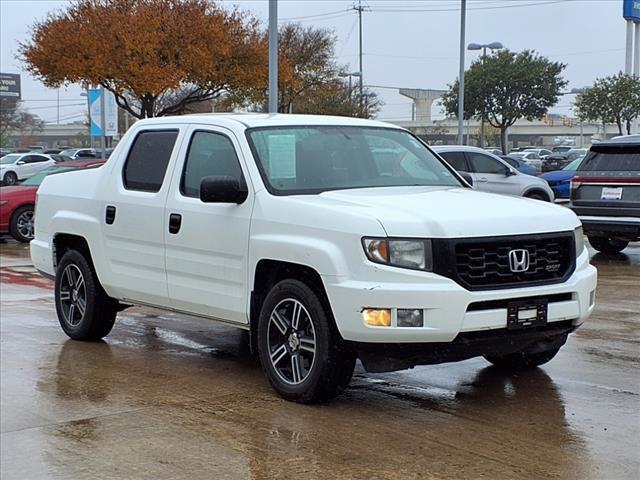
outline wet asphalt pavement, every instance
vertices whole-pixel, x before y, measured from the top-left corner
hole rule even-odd
[[[591,260],[599,269],[596,313],[572,336],[555,360],[535,371],[510,376],[497,371],[481,358],[387,374],[367,374],[359,367],[347,392],[328,405],[304,406],[283,401],[272,391],[255,360],[248,353],[246,334],[229,327],[146,308],[132,308],[119,314],[115,328],[103,343],[82,343],[67,339],[56,320],[51,283],[33,272],[25,245],[0,244],[1,355],[1,475],[2,480],[51,478],[82,479],[142,478],[147,479],[329,479],[336,478],[461,479],[640,479],[640,245],[611,258],[598,254]]]

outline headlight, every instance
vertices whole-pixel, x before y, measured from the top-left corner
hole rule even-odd
[[[365,253],[369,260],[375,262],[399,267],[431,271],[433,266],[431,240],[400,240],[381,238],[363,238],[363,245]]]
[[[585,247],[585,242],[584,238],[583,227],[581,226],[574,229],[575,252],[576,258],[582,253]]]

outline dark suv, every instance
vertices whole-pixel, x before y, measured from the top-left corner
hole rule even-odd
[[[611,254],[620,252],[631,242],[640,240],[640,135],[632,135],[593,145],[578,168],[571,184],[571,208],[580,217],[585,232],[591,244],[596,250]]]

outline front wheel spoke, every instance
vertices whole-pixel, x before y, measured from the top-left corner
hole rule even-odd
[[[284,344],[283,344],[271,353],[271,357],[272,363],[275,367],[278,364],[287,353],[287,350]]]
[[[302,350],[310,353],[313,354],[315,353],[315,342],[314,338],[310,337],[300,337],[300,350]]]
[[[84,299],[80,298],[78,298],[77,303],[78,310],[81,316],[85,316],[84,315],[86,308],[86,304]]]
[[[302,380],[302,375],[301,358],[299,354],[295,354],[291,356],[291,366],[293,381],[294,383],[298,383]]]
[[[292,318],[291,325],[294,330],[298,329],[300,317],[302,310],[301,304],[297,302],[296,301],[293,305]]]
[[[59,297],[61,301],[65,301],[70,300],[71,296],[71,292],[69,291],[65,291],[61,290],[59,294]]]
[[[69,310],[69,321],[72,325],[74,323],[75,305],[76,304],[71,304]]]
[[[66,267],[68,268],[65,271],[66,281],[69,286],[72,289],[74,286],[74,282],[73,275],[70,267]]]
[[[84,280],[82,275],[78,275],[78,277],[76,280],[75,284],[75,288],[78,292],[84,283]]]
[[[286,335],[286,334],[289,329],[290,325],[287,319],[278,312],[274,310],[271,317],[271,320],[275,325],[281,333],[282,335]]]

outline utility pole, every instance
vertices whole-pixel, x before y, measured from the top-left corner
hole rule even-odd
[[[362,5],[362,0],[358,0],[358,4],[353,6],[352,9],[358,11],[359,31],[359,70],[360,74],[359,81],[359,87],[360,103],[361,109],[363,106],[363,48],[362,23],[362,14],[365,8]]]
[[[269,88],[268,107],[269,113],[278,113],[278,37],[277,14],[277,0],[269,0],[269,30],[268,34],[269,56],[269,66],[268,70],[269,84]]]

